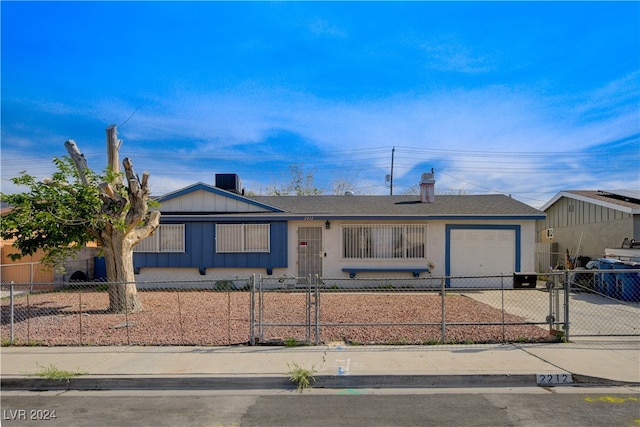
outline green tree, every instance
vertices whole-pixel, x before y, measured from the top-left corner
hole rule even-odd
[[[149,210],[148,172],[143,174],[142,180],[135,174],[131,159],[123,159],[124,174],[120,172],[118,153],[122,141],[118,139],[115,125],[107,128],[108,167],[104,175],[98,175],[87,167],[85,159],[72,139],[64,143],[71,157],[56,158],[52,160],[58,169],[52,177],[39,181],[25,171],[11,180],[17,185],[28,187],[28,192],[13,194],[1,194],[1,200],[11,205],[11,210],[3,217],[0,226],[0,235],[3,239],[12,240],[21,253],[13,255],[14,259],[33,254],[41,248],[44,252],[43,262],[50,266],[58,265],[75,254],[89,242],[97,242],[104,253],[109,285],[110,310],[114,312],[133,312],[141,310],[142,306],[138,298],[133,267],[133,249],[140,241],[154,232],[159,224],[160,213],[156,210]],[[128,184],[124,184],[123,174]]]

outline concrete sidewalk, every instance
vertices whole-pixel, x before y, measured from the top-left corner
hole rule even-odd
[[[315,369],[316,387],[337,388],[417,388],[424,387],[523,386],[571,384],[627,385],[640,386],[640,337],[577,340],[571,343],[438,346],[345,346],[338,343],[311,347],[268,347],[264,346],[220,347],[3,347],[1,354],[1,386],[3,390],[98,389],[259,389],[292,388],[287,374],[294,363],[305,369]],[[83,373],[67,382],[44,379],[33,375],[49,365],[61,370]]]

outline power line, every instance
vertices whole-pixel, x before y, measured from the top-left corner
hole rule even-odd
[[[118,128],[120,128],[130,120],[138,111],[140,109],[144,106],[145,106],[147,102],[145,102],[134,110],[132,114],[122,123],[119,126],[118,124]]]
[[[444,175],[456,180],[484,189],[494,193],[507,194],[515,194],[513,193],[509,193],[501,190],[492,189],[487,187],[485,187],[476,183],[464,180],[453,176],[448,174],[441,171],[440,174]],[[524,198],[530,200],[544,203],[546,201],[543,201],[536,199],[524,196],[519,197]],[[519,193],[515,193],[516,194],[521,194]]]

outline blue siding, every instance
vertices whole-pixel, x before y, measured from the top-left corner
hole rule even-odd
[[[146,253],[138,252],[134,253],[134,268],[204,268],[286,268],[288,256],[287,249],[288,230],[286,221],[271,222],[270,239],[270,253],[233,253],[215,254],[215,222],[185,222],[185,253]]]

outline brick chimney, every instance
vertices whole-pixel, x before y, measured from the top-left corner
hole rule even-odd
[[[433,167],[430,173],[423,173],[421,177],[420,186],[420,198],[422,203],[433,203],[435,200],[435,175]]]

